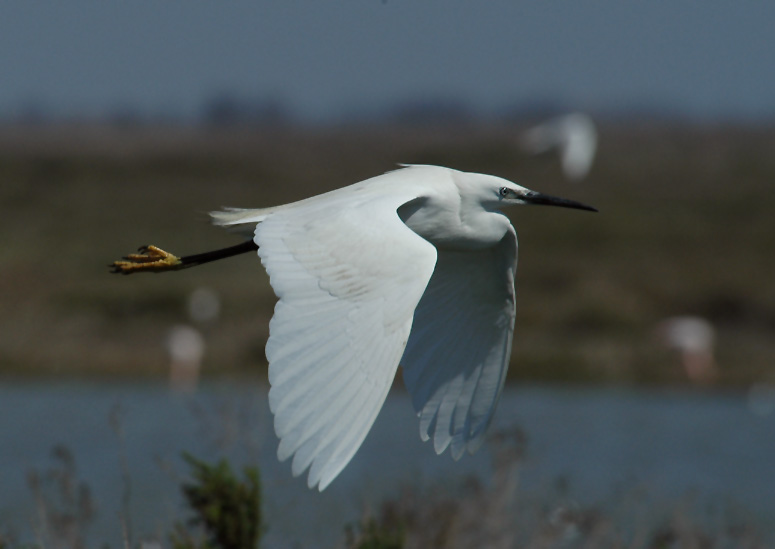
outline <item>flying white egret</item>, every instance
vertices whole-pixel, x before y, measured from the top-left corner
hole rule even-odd
[[[560,154],[562,170],[565,176],[572,181],[579,181],[585,177],[591,168],[597,146],[597,132],[593,121],[588,115],[581,113],[573,113],[552,119],[532,128],[523,134],[520,143],[525,150],[532,154],[539,154],[554,149],[558,149]]]
[[[256,249],[278,298],[265,351],[269,362],[269,401],[279,442],[278,457],[281,461],[293,456],[292,471],[295,477],[309,468],[308,485],[324,490],[346,466],[364,440],[384,402],[400,362],[420,423],[421,439],[432,439],[437,454],[449,448],[454,459],[475,451],[483,441],[506,376],[515,316],[514,281],[517,259],[517,235],[501,208],[512,205],[541,204],[597,211],[581,203],[540,194],[498,177],[432,166],[410,166],[299,202],[262,209],[236,209],[211,213],[215,225],[235,226],[253,239],[231,248],[180,258],[150,245],[112,265],[119,273],[176,270]]]

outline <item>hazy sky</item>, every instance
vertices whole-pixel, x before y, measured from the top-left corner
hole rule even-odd
[[[250,98],[277,98],[305,117],[329,119],[347,111],[378,108],[415,98],[445,97],[463,100],[486,112],[524,101],[561,100],[579,109],[618,109],[632,105],[665,106],[694,116],[775,118],[775,2],[713,0],[626,2],[622,1],[412,0],[263,1],[137,0],[56,1],[14,0],[0,5],[0,116],[13,116],[26,105],[37,103],[59,112],[97,114],[123,107],[149,112],[196,113],[206,99],[224,90]]]

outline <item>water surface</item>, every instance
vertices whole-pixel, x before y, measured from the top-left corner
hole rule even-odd
[[[62,444],[73,455],[79,479],[88,484],[98,512],[89,531],[89,542],[120,546],[123,516],[133,539],[165,539],[174,521],[185,519],[179,487],[188,471],[180,456],[185,451],[208,461],[227,456],[235,466],[259,464],[262,476],[268,543],[277,545],[330,546],[341,538],[344,526],[404,486],[453,486],[472,474],[486,482],[491,470],[492,444],[456,463],[448,455],[436,456],[431,445],[420,442],[417,422],[406,394],[394,390],[364,445],[339,478],[323,493],[306,489],[306,479],[292,478],[289,463],[278,464],[275,455],[277,445],[266,400],[267,390],[263,384],[207,383],[191,396],[172,393],[162,384],[6,384],[0,388],[0,527],[12,530],[21,541],[35,540],[36,507],[25,477],[31,471],[45,472],[53,467],[52,448]],[[492,430],[525,435],[524,453],[519,468],[520,495],[549,503],[559,500],[610,509],[613,514],[622,495],[637,489],[647,494],[650,502],[675,502],[688,497],[715,505],[735,505],[763,529],[775,529],[767,518],[775,515],[775,413],[753,412],[745,395],[611,389],[507,388],[497,411]]]

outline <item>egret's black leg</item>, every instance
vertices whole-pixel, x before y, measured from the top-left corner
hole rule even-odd
[[[234,246],[193,255],[185,256],[179,259],[183,268],[202,264],[221,259],[249,252],[253,252],[258,250],[258,246],[253,240],[249,240]]]

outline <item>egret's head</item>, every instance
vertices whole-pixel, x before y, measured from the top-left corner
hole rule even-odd
[[[497,177],[478,174],[470,174],[476,175],[477,183],[482,201],[486,206],[498,209],[510,205],[545,205],[556,206],[593,211],[598,211],[594,208],[576,201],[543,194],[526,188],[504,179]]]
[[[597,212],[596,208],[587,205],[576,201],[544,194],[511,184],[520,190],[513,189],[512,186],[502,186],[498,191],[503,205],[514,204],[539,205],[547,205],[579,209]]]

